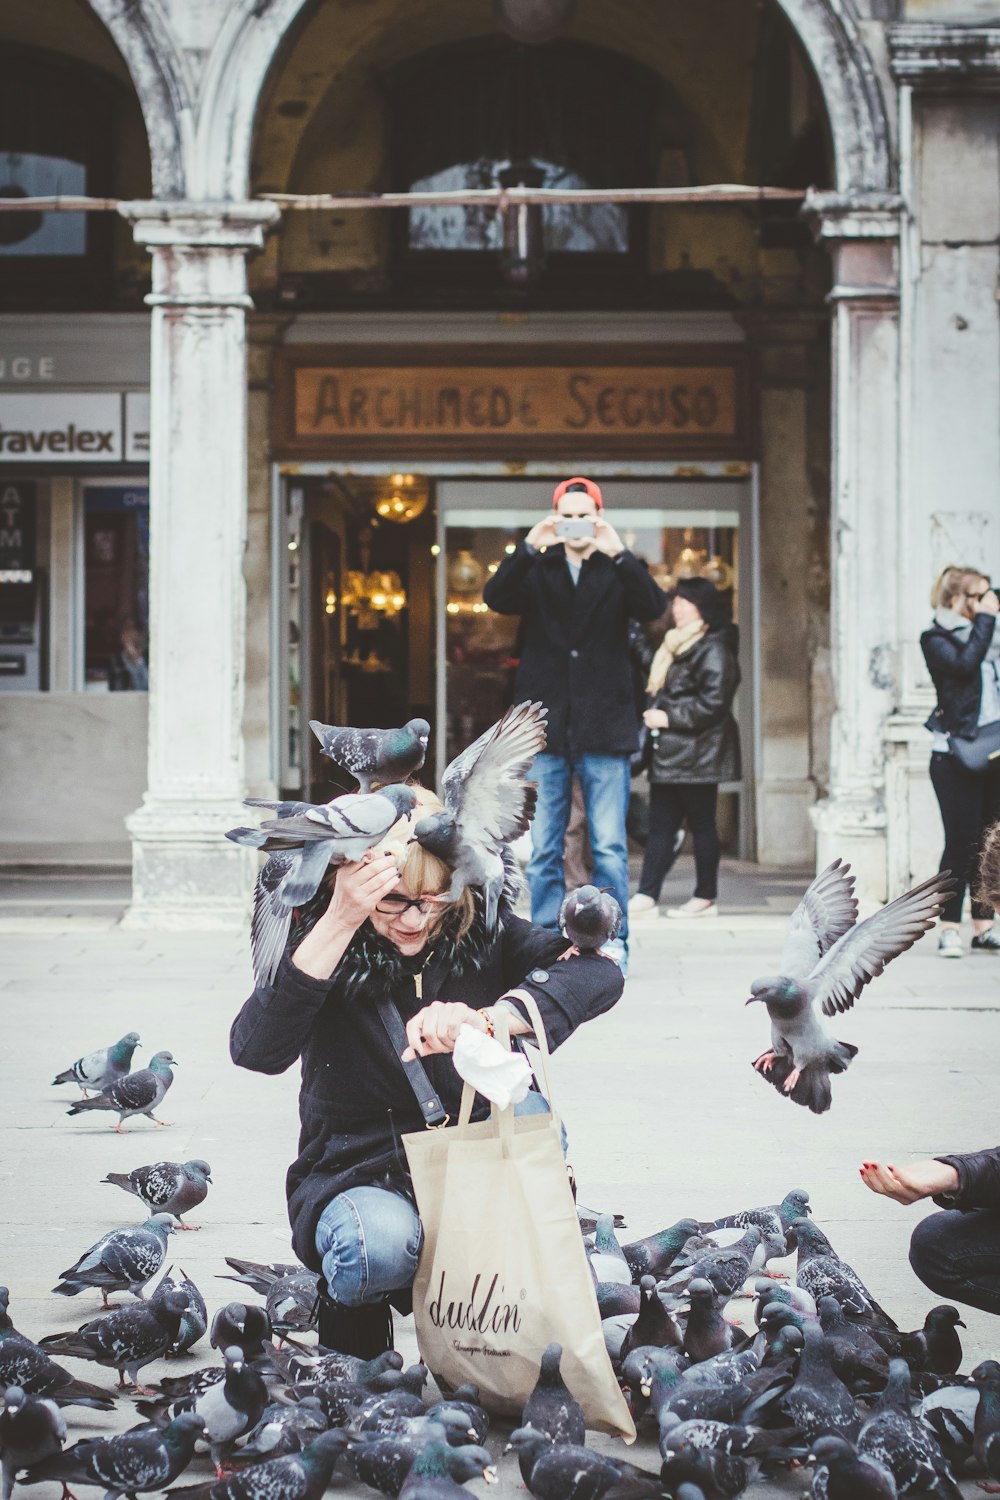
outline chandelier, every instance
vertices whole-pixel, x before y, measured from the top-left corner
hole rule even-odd
[[[425,478],[421,475],[394,473],[389,476],[386,492],[375,501],[375,511],[380,518],[398,524],[408,524],[423,514],[429,500],[429,487]]]

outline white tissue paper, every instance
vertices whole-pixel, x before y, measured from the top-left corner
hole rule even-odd
[[[532,1075],[530,1065],[521,1052],[510,1052],[486,1033],[465,1023],[459,1030],[453,1054],[454,1065],[459,1075],[479,1093],[502,1109],[521,1102],[529,1091]]]

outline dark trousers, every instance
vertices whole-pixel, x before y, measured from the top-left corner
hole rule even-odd
[[[713,783],[654,783],[650,782],[649,828],[638,892],[658,900],[663,883],[675,860],[675,834],[685,822],[693,839],[696,871],[695,898],[715,901],[717,894],[717,878],[722,846],[716,828],[718,785]]]
[[[945,845],[939,869],[951,871],[957,882],[955,894],[942,909],[941,921],[959,923],[966,889],[971,884],[974,895],[977,881],[977,864],[983,833],[1000,815],[1000,763],[979,775],[969,772],[951,753],[933,752],[930,764],[930,777],[939,804],[945,835]],[[977,920],[991,920],[994,915],[993,906],[973,899],[972,912]]]
[[[918,1225],[912,1236],[909,1254],[910,1264],[918,1278],[933,1292],[947,1299],[964,1303],[994,1314],[1000,1314],[1000,1212],[984,1210],[965,1212],[951,1210],[931,1214]]]

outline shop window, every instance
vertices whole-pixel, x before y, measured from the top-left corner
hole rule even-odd
[[[87,691],[142,691],[148,688],[148,600],[149,512],[147,488],[139,486],[87,486],[83,490],[84,683]]]

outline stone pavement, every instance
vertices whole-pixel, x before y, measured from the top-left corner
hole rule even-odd
[[[748,1065],[767,1043],[766,1017],[743,1006],[751,977],[772,970],[802,877],[732,868],[727,873],[728,908],[716,923],[646,922],[634,932],[631,976],[618,1008],[584,1028],[557,1056],[558,1101],[567,1120],[582,1202],[623,1212],[631,1239],[685,1215],[704,1217],[779,1198],[791,1185],[809,1189],[818,1222],[903,1326],[917,1326],[933,1300],[909,1271],[905,1246],[917,1213],[875,1198],[860,1184],[856,1166],[867,1153],[893,1161],[993,1144],[997,1138],[999,960],[980,955],[947,965],[936,958],[931,939],[896,961],[835,1030],[862,1049],[849,1074],[834,1080],[834,1108],[820,1119],[785,1102]],[[14,1323],[32,1336],[75,1326],[98,1311],[98,1297],[53,1298],[56,1276],[108,1228],[140,1218],[138,1201],[99,1181],[109,1170],[123,1171],[160,1158],[205,1157],[216,1182],[197,1216],[202,1232],[174,1236],[171,1257],[201,1284],[212,1309],[240,1292],[221,1278],[224,1253],[266,1261],[290,1258],[281,1184],[296,1134],[296,1075],[268,1079],[232,1068],[226,1051],[229,1023],[251,985],[246,940],[238,936],[129,933],[115,925],[120,903],[111,884],[0,886],[1,999],[4,1028],[0,1129],[4,1211],[0,1225],[0,1280],[9,1285]],[[161,1111],[175,1126],[163,1131],[143,1121],[119,1137],[97,1116],[66,1117],[74,1088],[51,1088],[51,1078],[77,1056],[134,1028],[142,1035],[144,1053],[167,1047],[179,1058],[176,1081]],[[965,1369],[1000,1350],[992,1318],[969,1309]],[[71,1438],[128,1424],[129,1403],[113,1416],[68,1408]],[[753,1490],[754,1495],[802,1493],[802,1473]],[[682,862],[669,898],[686,896],[689,875]],[[205,1342],[180,1367],[216,1361]],[[76,1363],[77,1373],[110,1385],[112,1374]],[[401,1323],[401,1348],[413,1352],[412,1322]],[[646,1444],[630,1456],[654,1467],[655,1451]],[[507,1459],[502,1483],[512,1491],[518,1477]],[[36,1487],[37,1500],[55,1500],[56,1488]],[[188,1484],[209,1472],[200,1462],[189,1471]]]

